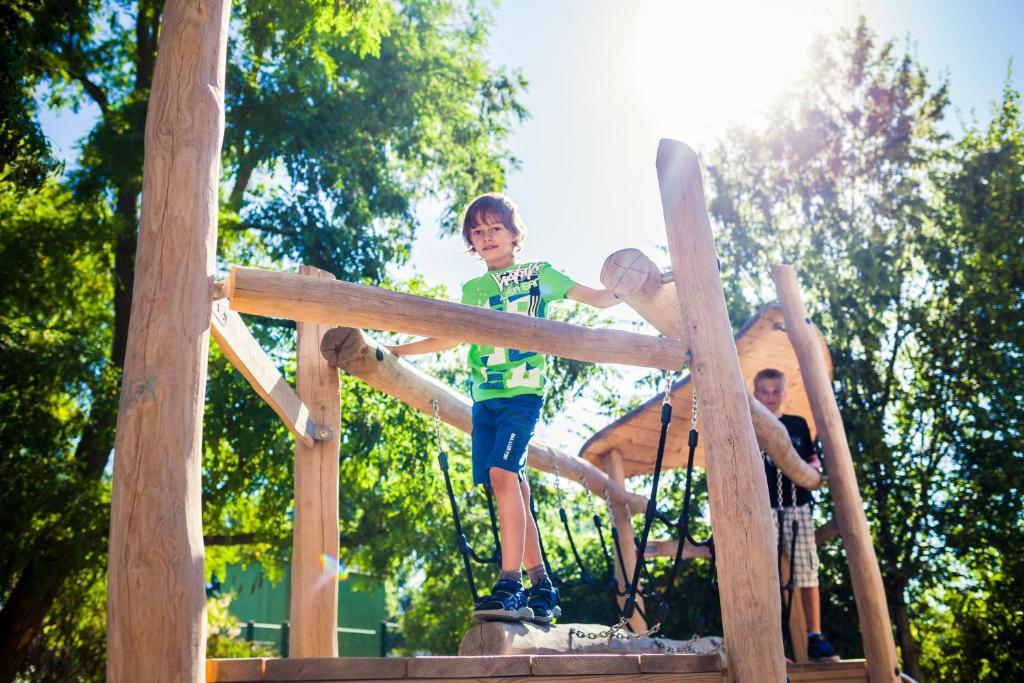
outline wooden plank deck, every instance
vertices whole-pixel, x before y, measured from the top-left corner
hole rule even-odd
[[[632,680],[641,683],[728,683],[728,672],[721,669],[718,655],[536,655],[387,658],[348,657],[315,659],[207,659],[207,683],[285,683],[315,681],[319,683],[365,683],[400,680],[404,683],[436,683],[444,680],[462,683],[493,682],[500,679],[501,683],[580,683],[624,683]],[[869,683],[865,659],[829,663],[789,664],[788,670],[791,683]]]

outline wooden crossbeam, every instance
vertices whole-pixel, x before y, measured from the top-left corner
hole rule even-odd
[[[214,301],[211,319],[211,331],[223,354],[246,379],[258,394],[274,411],[289,430],[308,447],[313,447],[321,432],[310,418],[308,409],[281,374],[253,336],[238,313],[229,309],[227,300]],[[330,435],[323,431],[324,436]]]
[[[430,337],[440,337],[505,348],[513,348],[594,363],[614,363],[674,371],[683,368],[687,352],[679,340],[608,329],[595,329],[539,318],[489,310],[352,283],[314,278],[253,268],[233,267],[225,290],[232,310],[244,313],[365,329],[383,330]]]

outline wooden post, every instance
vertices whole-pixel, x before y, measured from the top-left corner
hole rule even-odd
[[[216,242],[220,153],[224,128],[223,97],[229,1],[213,0],[203,3],[169,0],[165,6],[146,124],[141,217],[130,324],[115,443],[108,572],[107,680],[113,682],[203,681],[205,673],[206,626],[201,498],[201,441]]]
[[[899,672],[884,588],[861,498],[843,423],[823,359],[815,342],[814,326],[807,314],[793,267],[781,265],[771,268],[784,314],[787,334],[796,352],[818,431],[827,455],[830,489],[835,508],[835,515],[845,547],[871,680],[876,683],[899,680]]]
[[[623,560],[628,575],[624,577],[617,557],[614,558],[614,568],[617,585],[623,590],[628,590],[638,558],[631,512],[643,512],[628,507],[622,503],[612,501],[612,523],[617,532]],[[603,469],[612,481],[624,486],[625,481],[624,470],[621,455],[617,450],[611,450],[604,455]],[[628,623],[630,627],[636,634],[645,631],[648,627],[646,622],[636,610]],[[639,593],[640,588],[638,585],[637,605],[641,610],[645,610],[643,598]],[[616,596],[620,609],[625,605],[625,596]]]
[[[730,675],[738,682],[785,681],[786,672],[780,626],[781,612],[776,552],[763,466],[750,417],[747,393],[733,342],[704,195],[699,163],[693,150],[676,141],[662,140],[658,148],[657,166],[672,265],[678,292],[687,293],[679,300],[685,342],[691,355],[690,368],[700,407],[701,435],[705,448],[711,517],[714,531],[724,633],[728,646]]]
[[[300,400],[309,407],[311,420],[319,426],[330,430],[330,438],[316,442],[312,447],[297,439],[294,472],[295,502],[291,578],[290,643],[289,656],[298,658],[337,657],[339,521],[339,445],[340,409],[339,375],[320,354],[321,339],[329,327],[312,323],[299,322],[297,328],[297,358],[296,387]],[[334,279],[330,273],[308,266],[301,266],[300,274],[315,278]]]

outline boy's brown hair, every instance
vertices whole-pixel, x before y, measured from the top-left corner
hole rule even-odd
[[[521,220],[517,205],[508,197],[499,193],[487,193],[477,197],[470,203],[465,212],[462,225],[462,235],[468,251],[473,254],[474,250],[470,237],[471,230],[478,225],[485,222],[490,218],[497,218],[513,235],[514,253],[517,253],[526,237],[526,227]]]
[[[759,382],[763,380],[774,380],[779,379],[785,381],[785,376],[783,372],[774,368],[766,368],[759,371],[754,377],[753,382],[754,389],[756,390]]]

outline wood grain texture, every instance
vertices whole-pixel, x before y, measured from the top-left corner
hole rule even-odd
[[[658,148],[657,167],[673,271],[678,291],[688,294],[679,301],[686,345],[690,353],[690,370],[702,410],[702,434],[706,455],[711,519],[714,531],[723,621],[731,674],[738,683],[770,681],[782,683],[786,676],[780,626],[779,582],[763,465],[751,421],[747,391],[737,358],[717,265],[717,255],[708,218],[699,163],[694,152],[680,142],[662,140]]]
[[[206,664],[206,679],[208,683],[253,683],[262,681],[266,658],[245,658],[243,659],[207,659]]]
[[[568,675],[584,676],[588,674],[640,674],[639,658],[635,655],[615,654],[607,655],[540,655],[532,657],[532,675],[537,676]]]
[[[116,683],[202,681],[205,675],[206,628],[201,489],[201,442],[217,228],[220,152],[224,128],[223,96],[229,3],[221,0],[199,3],[182,0],[168,0],[163,10],[158,52],[147,113],[141,213],[131,314],[116,433],[109,542],[108,581],[107,680]]]
[[[333,658],[277,659],[267,659],[263,681],[283,682],[314,681],[339,681],[397,679],[406,678],[408,658],[335,657]]]
[[[521,655],[465,657],[416,657],[408,659],[407,676],[411,678],[449,679],[456,678],[522,676],[531,676],[531,657]]]
[[[439,416],[442,421],[467,434],[472,433],[471,400],[381,348],[361,331],[350,328],[333,328],[325,334],[321,343],[321,352],[328,362],[382,392],[399,399],[429,416],[433,416],[432,398],[439,401]],[[598,495],[603,495],[606,488],[611,499],[625,501],[634,509],[644,509],[647,503],[646,498],[629,492],[621,485],[609,479],[604,472],[591,464],[533,438],[528,448],[528,466],[552,474],[557,466],[559,475],[587,486]]]
[[[339,375],[320,354],[321,339],[328,328],[314,323],[299,322],[297,326],[297,389],[299,397],[309,408],[313,421],[332,430],[331,439],[308,445],[300,440],[296,442],[294,473],[295,494],[290,617],[291,627],[289,657],[333,657],[338,655],[337,635],[338,613],[338,577],[335,563],[339,553],[339,462],[340,408]],[[309,279],[333,279],[332,274],[307,266],[301,266],[300,274]]]
[[[863,505],[842,420],[825,364],[815,343],[815,328],[807,314],[795,273],[791,266],[780,265],[772,267],[772,273],[785,316],[787,333],[796,352],[828,462],[830,489],[835,509],[835,518],[843,538],[871,680],[877,682],[898,680],[897,668],[898,664],[884,588]]]
[[[633,513],[643,514],[646,510],[647,504],[642,508],[636,508],[625,503],[613,501],[611,507],[612,525],[617,531],[623,561],[619,563],[616,551],[612,549],[614,571],[618,590],[624,593],[628,591],[639,558],[632,518]],[[619,450],[611,450],[606,453],[601,464],[610,479],[619,485],[624,486],[625,478],[623,462]],[[634,633],[644,632],[648,627],[648,623],[640,613],[641,609],[646,614],[645,602],[642,593],[642,580],[638,586],[635,601],[639,610],[635,610],[628,624]],[[620,610],[625,606],[626,596],[616,595]]]
[[[296,275],[252,268],[233,267],[228,283],[228,294],[232,310],[245,313],[366,329],[386,330],[430,337],[453,338],[468,342],[531,351],[589,362],[612,363],[676,370],[682,367],[685,361],[683,347],[675,340],[608,329],[595,329],[544,319],[491,310],[390,291],[349,282],[316,280],[308,282]]]
[[[310,422],[308,409],[284,378],[253,336],[239,315],[229,309],[226,300],[214,301],[211,319],[211,332],[223,354],[250,384],[257,393],[274,411],[290,431],[308,446],[313,447],[315,439],[315,426]]]
[[[653,654],[653,655],[640,655],[640,665],[642,673],[720,673],[721,667],[721,658],[716,654]]]

